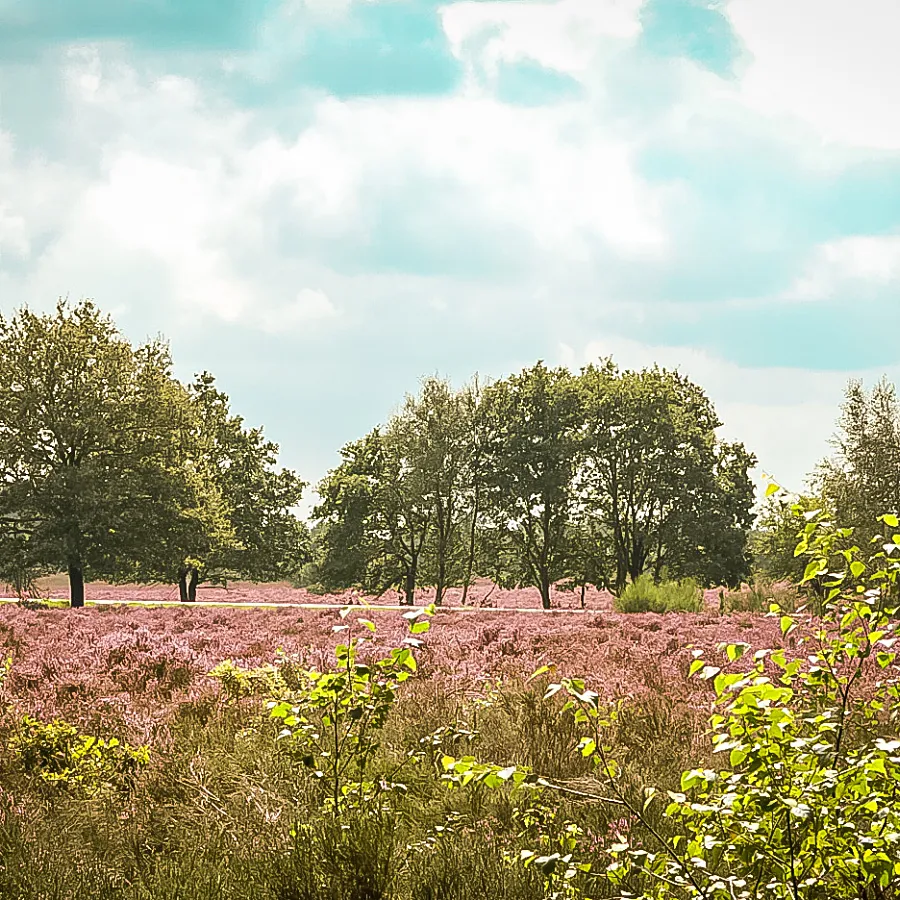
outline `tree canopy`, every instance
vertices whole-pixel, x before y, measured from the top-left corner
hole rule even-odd
[[[321,504],[315,509],[318,560],[314,577],[330,590],[354,585],[380,592],[396,584],[410,603],[416,587],[435,587],[438,598],[452,585],[468,585],[476,572],[503,585],[538,587],[544,608],[550,606],[553,583],[595,584],[618,591],[647,570],[656,578],[691,576],[706,584],[738,583],[749,571],[747,536],[752,521],[753,491],[747,472],[756,461],[742,444],[721,442],[715,434],[720,422],[705,392],[682,375],[657,368],[637,372],[619,371],[610,360],[576,373],[539,364],[486,386],[472,384],[454,393],[447,383],[429,378],[384,426],[342,450],[342,462],[320,484]]]
[[[67,571],[72,606],[84,605],[84,579],[178,581],[194,585],[202,571],[261,579],[280,577],[305,551],[305,527],[292,513],[304,485],[293,473],[274,469],[277,446],[265,441],[260,429],[247,429],[229,412],[227,397],[215,389],[212,376],[202,375],[188,388],[174,378],[168,345],[156,339],[134,347],[92,302],[60,303],[46,315],[21,308],[10,319],[0,317],[0,544],[0,575],[21,587],[37,574]]]

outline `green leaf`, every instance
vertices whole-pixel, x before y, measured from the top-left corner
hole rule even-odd
[[[865,564],[858,560],[854,560],[850,565],[850,571],[854,578],[858,578],[865,572],[866,568]]]
[[[771,482],[767,487],[765,493],[766,498],[770,497],[777,493],[781,490],[781,486],[775,482]]]
[[[880,521],[892,528],[900,527],[900,520],[896,515],[892,514],[887,514],[879,517],[879,521]]]
[[[551,671],[551,667],[547,665],[542,665],[529,676],[526,683],[531,681]]]

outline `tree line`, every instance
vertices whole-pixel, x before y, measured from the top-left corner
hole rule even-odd
[[[439,377],[425,379],[417,395],[409,396],[387,423],[341,449],[341,463],[321,481],[312,534],[314,560],[304,568],[304,582],[328,591],[354,587],[377,594],[396,586],[410,605],[417,587],[433,587],[439,605],[449,586],[462,586],[464,604],[475,575],[488,577],[501,586],[534,586],[540,591],[543,608],[549,608],[554,583],[576,588],[594,585],[616,592],[647,571],[658,579],[690,577],[705,585],[738,584],[751,572],[746,538],[753,521],[754,491],[747,472],[756,462],[743,444],[721,441],[715,433],[721,424],[705,391],[679,373],[655,367],[639,371],[621,370],[609,359],[574,372],[539,363],[505,379],[484,385],[476,379],[458,391]]]
[[[655,367],[633,372],[604,359],[576,373],[540,363],[489,384],[476,378],[460,388],[432,376],[384,424],[340,449],[340,463],[320,483],[310,526],[296,512],[307,486],[297,473],[278,465],[278,446],[232,411],[229,399],[207,371],[185,384],[175,378],[169,346],[159,338],[134,346],[92,302],[83,300],[40,315],[25,308],[0,321],[0,580],[24,594],[42,574],[68,573],[72,606],[83,605],[87,580],[177,583],[182,601],[194,600],[200,582],[291,580],[325,592],[355,588],[375,595],[396,587],[410,604],[418,588],[433,588],[439,604],[450,587],[462,587],[464,603],[475,578],[485,577],[502,586],[534,586],[548,608],[552,584],[582,591],[590,584],[617,593],[645,572],[658,580],[690,577],[704,585],[735,585],[755,574],[799,581],[802,561],[793,553],[798,534],[819,509],[854,528],[846,547],[895,538],[877,533],[878,515],[900,512],[900,406],[894,386],[885,378],[868,391],[856,380],[848,386],[830,456],[816,467],[800,495],[777,494],[766,501],[754,526],[754,492],[747,473],[756,461],[743,444],[719,440],[716,410],[703,390],[680,373]]]
[[[178,583],[181,600],[193,601],[199,581],[232,579],[275,580],[293,575],[309,555],[308,527],[293,513],[306,485],[294,472],[277,466],[278,446],[230,411],[229,399],[206,372],[185,385],[173,376],[170,350],[162,339],[133,346],[95,305],[87,300],[74,305],[61,301],[49,315],[22,309],[0,322],[0,579],[23,593],[43,574],[67,572],[72,606],[83,606],[85,580]]]

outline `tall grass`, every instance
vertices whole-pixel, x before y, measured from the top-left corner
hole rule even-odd
[[[682,612],[700,612],[703,608],[703,594],[698,585],[693,579],[686,578],[679,581],[666,581],[658,583],[648,574],[643,574],[626,586],[620,595],[614,598],[614,609],[619,612],[628,613],[639,613],[650,612],[661,613],[677,611]]]
[[[796,586],[786,582],[775,582],[757,576],[750,585],[743,586],[740,590],[721,591],[720,596],[720,609],[721,613],[746,612],[767,612],[773,602],[786,612],[793,612],[802,604],[802,599]]]
[[[453,724],[453,739],[403,771],[404,789],[390,793],[383,813],[374,808],[336,820],[325,806],[315,775],[279,746],[259,698],[230,701],[212,694],[173,704],[159,728],[152,762],[128,793],[92,797],[41,781],[22,767],[9,747],[18,719],[9,711],[0,722],[0,877],[0,898],[12,900],[255,900],[543,900],[545,884],[536,872],[517,865],[522,805],[533,802],[528,796],[514,800],[504,792],[449,791],[441,779],[440,753],[472,753],[482,759],[518,761],[551,778],[585,787],[593,777],[577,750],[579,730],[559,714],[560,703],[544,699],[545,684],[512,680],[485,693],[454,690],[452,684],[426,681],[411,685],[386,726],[372,775],[393,773],[413,749],[428,745],[439,726]],[[694,725],[689,707],[660,695],[623,708],[614,741],[638,793],[643,779],[677,786],[677,773],[687,762]],[[563,811],[593,836],[608,836],[619,814],[615,809],[573,801]]]

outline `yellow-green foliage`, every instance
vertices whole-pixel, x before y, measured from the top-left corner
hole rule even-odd
[[[697,612],[703,609],[703,595],[696,582],[690,578],[679,581],[665,581],[657,584],[649,574],[643,574],[628,585],[614,601],[615,611],[630,613],[684,611]]]
[[[149,762],[149,749],[145,746],[134,748],[114,738],[105,739],[80,733],[77,727],[64,721],[45,723],[26,715],[8,743],[16,762],[26,774],[32,775],[49,784],[69,788],[90,796],[131,789],[137,772]]]
[[[207,674],[219,681],[226,696],[235,700],[256,695],[276,695],[286,689],[285,681],[279,667],[270,664],[249,669],[243,668],[228,658],[216,666]]]

